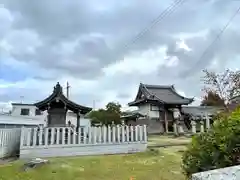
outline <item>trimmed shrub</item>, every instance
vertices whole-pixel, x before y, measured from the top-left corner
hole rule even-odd
[[[227,117],[223,116],[216,121],[215,122],[213,128],[207,132],[196,135],[192,137],[192,141],[189,145],[186,151],[184,152],[182,160],[182,167],[186,176],[190,177],[193,174],[199,172],[236,165],[240,165],[240,108],[238,108]]]

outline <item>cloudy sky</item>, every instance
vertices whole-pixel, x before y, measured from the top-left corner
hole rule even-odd
[[[94,100],[96,107],[103,107],[108,101],[117,101],[124,106],[134,99],[140,82],[148,84],[175,84],[177,91],[186,96],[200,98],[202,85],[200,81],[202,74],[202,69],[207,68],[217,71],[221,71],[227,67],[232,68],[240,67],[239,55],[240,49],[240,23],[240,14],[236,17],[223,35],[208,52],[204,57],[200,58],[204,51],[215,38],[223,27],[240,6],[240,0],[187,0],[170,14],[163,19],[152,28],[151,24],[156,17],[171,4],[173,0],[120,0],[36,0],[0,0],[0,107],[8,107],[9,102],[18,102],[22,99],[26,103],[31,103],[43,99],[51,93],[53,87],[58,81],[65,87],[68,80],[71,86],[70,93],[71,99],[82,105],[93,106]],[[134,38],[147,27],[149,31],[139,38]]]

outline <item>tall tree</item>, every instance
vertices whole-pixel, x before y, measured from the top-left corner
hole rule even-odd
[[[92,124],[97,124],[99,123],[107,125],[112,123],[113,121],[115,124],[119,124],[121,121],[120,122],[121,112],[121,105],[117,103],[111,102],[109,102],[106,106],[106,108],[105,109],[101,109],[90,112],[88,116],[92,121]]]
[[[206,95],[203,98],[202,103],[201,101],[201,106],[217,106],[217,107],[219,106],[224,107],[224,100],[222,99],[221,98],[217,93],[212,91],[208,91]]]
[[[121,122],[120,118],[121,116],[121,105],[118,103],[112,102],[110,102],[106,105],[107,119],[111,119],[115,124],[120,124]]]
[[[234,71],[227,69],[222,73],[218,73],[206,70],[203,71],[205,75],[204,74],[203,81],[205,85],[204,88],[205,91],[207,95],[209,91],[214,92],[219,95],[220,99],[224,100],[224,106],[227,110],[228,109],[226,103],[228,103],[231,98],[236,95],[239,95],[240,93],[240,71]]]

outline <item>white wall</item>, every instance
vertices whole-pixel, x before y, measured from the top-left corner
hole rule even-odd
[[[137,143],[132,143],[112,144],[100,144],[92,145],[72,146],[62,146],[64,147],[58,146],[50,146],[46,148],[42,147],[38,148],[39,147],[29,148],[24,148],[20,149],[20,158],[22,159],[26,159],[39,157],[43,158],[48,157],[55,157],[72,156],[93,155],[99,155],[120,154],[124,154],[131,153],[142,152],[146,151],[147,147],[147,143],[146,142],[140,143],[142,142],[135,142]]]
[[[32,106],[30,105],[26,105],[23,104],[19,105],[13,105],[12,110],[12,115],[15,116],[21,116],[21,109],[29,109],[30,113],[29,111],[29,116],[34,117],[32,116],[36,116],[35,114],[36,108],[37,110],[36,106],[32,105]]]
[[[43,116],[37,118],[31,117],[18,116],[6,115],[0,115],[0,124],[15,125],[45,125],[46,123],[46,119],[42,117]]]
[[[159,111],[151,111],[151,107],[149,103],[148,103],[138,106],[138,110],[140,114],[141,112],[141,114],[149,116],[151,118],[159,118]],[[155,108],[154,106],[154,109],[159,108],[157,107]]]
[[[18,124],[33,125],[37,125],[41,124],[46,125],[47,119],[47,111],[42,112],[42,115],[35,115],[35,110],[36,112],[37,107],[33,105],[29,105],[20,104],[16,105],[13,105],[11,115],[0,115],[0,124]],[[66,123],[67,125],[68,121],[72,122],[70,123],[76,126],[77,124],[77,115],[70,111],[68,111],[66,117]],[[83,115],[80,115],[80,126],[84,126],[87,127],[91,126],[91,122],[90,119],[86,119]],[[28,116],[24,115],[21,115],[21,109],[23,109],[24,108],[29,109],[29,111],[30,111]]]
[[[67,114],[66,118],[66,122],[67,124],[69,120],[70,121],[72,125],[77,126],[77,115],[71,112],[70,112],[68,113]],[[91,122],[90,119],[84,118],[84,116],[82,115],[80,115],[80,126],[90,127],[91,126]]]

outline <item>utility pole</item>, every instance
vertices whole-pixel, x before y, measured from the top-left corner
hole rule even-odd
[[[93,110],[95,110],[95,103],[96,103],[94,99],[93,101]]]
[[[67,80],[67,88],[66,86],[67,92],[67,97],[69,100],[69,90],[70,86]]]
[[[22,105],[24,97],[25,96],[20,96],[21,101],[20,101]]]

